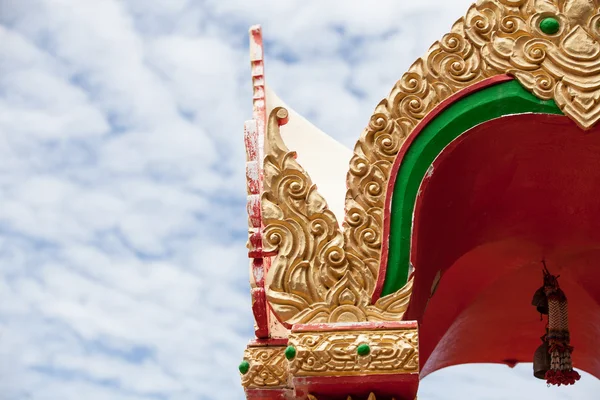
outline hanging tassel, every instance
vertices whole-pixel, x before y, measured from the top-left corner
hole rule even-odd
[[[558,282],[558,276],[554,276],[550,274],[544,262],[544,289],[548,302],[548,330],[547,337],[551,359],[550,369],[545,373],[545,379],[549,385],[569,385],[573,384],[580,379],[579,373],[573,369],[571,354],[574,348],[570,346],[570,335],[568,327],[568,306],[567,299],[564,293],[560,288]]]

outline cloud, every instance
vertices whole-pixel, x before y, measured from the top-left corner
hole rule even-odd
[[[246,234],[243,122],[251,116],[251,88],[247,55],[247,27],[262,22],[267,46],[267,80],[289,105],[351,148],[375,106],[415,58],[447,30],[468,5],[469,0],[402,2],[325,1],[153,0],[5,0],[0,2],[0,283],[0,399],[5,400],[39,399],[44,400],[107,399],[124,400],[157,399],[243,399],[236,367],[252,331],[245,238]],[[510,394],[511,398],[587,399],[599,383],[588,376],[573,390],[548,391],[530,378],[526,368],[464,366],[434,373],[422,383],[422,398],[436,400],[471,397],[494,399]]]

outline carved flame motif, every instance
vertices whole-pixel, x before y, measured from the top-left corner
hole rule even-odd
[[[392,165],[404,141],[429,112],[450,96],[471,85],[495,75],[510,74],[540,99],[554,99],[563,112],[585,130],[600,120],[600,27],[599,0],[480,0],[452,28],[451,32],[433,45],[425,56],[415,62],[396,84],[387,98],[380,102],[355,147],[347,178],[346,213],[342,231],[308,176],[280,139],[278,119],[285,118],[285,110],[275,110],[270,118],[266,141],[265,186],[263,197],[264,244],[267,251],[277,253],[270,271],[270,284],[267,295],[275,314],[284,322],[291,323],[364,321],[369,320],[401,320],[407,307],[412,288],[412,281],[399,291],[370,304],[380,269],[385,198]],[[539,25],[548,17],[558,21],[558,30],[551,34],[544,33]]]
[[[376,263],[369,264],[353,254],[349,254],[344,250],[345,242],[334,214],[328,209],[325,201],[318,193],[310,178],[295,159],[295,153],[288,150],[281,138],[279,127],[287,120],[288,112],[283,108],[275,108],[269,117],[265,145],[264,177],[265,181],[262,199],[262,215],[265,227],[263,238],[264,252],[277,253],[269,271],[270,284],[267,293],[268,300],[277,316],[288,324],[303,322],[349,322],[391,319],[402,313],[407,305],[406,290],[398,301],[393,297],[383,299],[374,306],[370,304],[370,294],[374,289],[376,278]]]
[[[332,291],[341,282],[354,282],[351,268],[345,256],[343,248],[343,238],[334,215],[327,207],[325,200],[319,195],[310,178],[296,161],[294,152],[290,152],[281,139],[279,128],[287,118],[288,114],[284,108],[275,108],[269,117],[265,145],[266,158],[264,162],[265,190],[262,198],[263,218],[265,226],[264,239],[265,252],[278,251],[271,268],[271,283],[267,295],[278,317],[289,323],[307,320],[328,321],[327,315],[319,311],[319,304],[323,304],[328,296],[338,298],[328,300],[352,304],[365,296],[360,292],[361,285],[357,283],[346,285],[348,290]]]

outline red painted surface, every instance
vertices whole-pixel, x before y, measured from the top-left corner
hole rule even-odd
[[[425,116],[406,139],[402,145],[392,167],[386,193],[386,197],[384,210],[390,210],[393,191],[399,169],[405,154],[415,139],[426,126],[438,115],[448,107],[457,101],[466,96],[487,87],[514,79],[508,75],[497,75],[467,87],[451,96],[442,102]],[[383,237],[378,280],[372,296],[373,305],[380,297],[383,289],[387,268],[389,247],[390,219],[389,211],[384,214],[382,239]]]
[[[270,265],[269,255],[263,253],[262,242],[262,232],[263,228],[261,216],[261,204],[260,197],[262,192],[263,182],[262,160],[264,156],[264,138],[266,122],[266,112],[264,66],[264,57],[262,33],[260,26],[255,26],[250,29],[250,51],[251,71],[253,87],[253,119],[245,123],[244,138],[247,161],[246,166],[247,188],[248,195],[247,200],[247,213],[250,227],[248,257],[252,259],[251,270],[256,288],[251,289],[252,306],[255,322],[255,334],[257,338],[268,338],[270,334],[269,329],[269,315],[264,286],[264,277]]]
[[[366,376],[342,377],[338,376],[316,377],[297,377],[292,379],[296,399],[305,399],[308,393],[314,395],[320,400],[345,400],[350,396],[357,399],[366,399],[371,392],[375,393],[379,398],[395,398],[399,400],[414,400],[418,389],[419,377],[418,373],[398,375],[394,374]],[[292,329],[292,333],[325,331],[330,332],[357,331],[375,331],[384,330],[415,329],[418,325],[416,321],[399,321],[395,322],[367,322],[332,324],[328,323],[310,324],[295,324]]]
[[[246,390],[246,398],[249,400],[289,400],[294,398],[290,389],[252,389],[250,390]]]
[[[262,287],[251,289],[252,305],[252,309],[255,320],[256,321],[255,336],[259,338],[265,338],[269,337],[268,324],[268,312],[265,289]]]
[[[274,339],[257,339],[251,340],[248,346],[252,347],[256,347],[279,346],[287,346],[288,340],[287,338],[278,338]]]
[[[261,261],[264,254],[262,246],[262,237],[261,232],[257,231],[259,232],[254,232],[249,235],[248,242],[248,257],[256,259]],[[258,280],[264,280],[264,276]],[[257,270],[256,269],[253,265],[253,270]]]
[[[410,306],[405,318],[420,321],[420,354],[422,377],[440,368],[463,363],[494,362],[512,365],[516,362],[530,362],[544,332],[544,325],[531,302],[534,292],[542,285],[541,260],[545,258],[551,272],[560,275],[559,282],[569,300],[569,314],[575,366],[600,378],[600,305],[600,127],[584,132],[564,116],[524,114],[489,121],[464,134],[444,150],[435,162],[432,177],[423,182],[416,206],[412,259],[415,265],[415,281]],[[432,297],[432,286],[438,272],[442,277]]]
[[[259,338],[265,338],[269,337],[267,302],[264,288],[265,260],[262,248],[262,235],[260,195],[262,183],[262,173],[259,158],[260,154],[259,141],[259,125],[256,120],[250,120],[245,123],[244,128],[244,140],[245,144],[247,161],[246,165],[247,191],[247,210],[250,229],[248,243],[248,256],[251,260],[251,271],[256,287],[251,290],[252,302],[252,306],[255,322],[255,335]]]
[[[396,321],[394,322],[365,322],[343,323],[327,323],[305,324],[297,324],[293,325],[292,330],[293,333],[299,332],[340,331],[364,330],[367,331],[410,329],[414,329],[418,327],[417,321]]]
[[[320,400],[346,400],[350,394],[353,399],[366,399],[372,391],[378,398],[388,399],[393,397],[397,400],[414,400],[417,392],[419,380],[419,374],[413,374],[391,375],[379,375],[356,377],[328,377],[306,378],[293,378],[296,399],[306,399],[306,395],[310,393],[315,396]]]

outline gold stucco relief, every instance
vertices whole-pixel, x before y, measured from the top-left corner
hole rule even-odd
[[[417,60],[395,85],[388,97],[380,102],[355,147],[347,178],[346,215],[341,228],[306,173],[283,143],[279,134],[279,121],[287,117],[285,110],[276,108],[270,116],[266,142],[265,183],[263,198],[264,242],[267,250],[277,254],[270,271],[272,280],[266,293],[276,315],[285,323],[342,322],[377,320],[400,320],[406,310],[411,292],[411,280],[404,288],[371,304],[371,299],[378,277],[381,253],[385,197],[393,163],[404,141],[429,112],[450,96],[484,79],[501,74],[511,74],[525,87],[541,99],[554,99],[563,112],[584,129],[593,126],[600,118],[600,20],[598,0],[483,0],[472,6],[442,39],[433,45],[425,56]],[[550,35],[541,29],[542,21],[549,18],[556,20],[559,29]]]
[[[267,389],[284,388],[286,387],[289,374],[286,360],[284,354],[285,347],[278,346],[274,347],[261,346],[253,347],[249,346],[244,353],[244,360],[248,362],[249,368],[247,372],[241,375],[242,385],[248,389]]]
[[[281,138],[279,128],[289,116],[285,108],[275,108],[269,117],[265,145],[266,158],[264,163],[265,189],[262,199],[262,214],[265,226],[263,243],[265,253],[277,253],[269,271],[271,284],[267,292],[268,299],[276,315],[288,324],[304,322],[334,322],[338,321],[353,322],[371,320],[386,320],[402,312],[407,302],[406,290],[398,301],[393,297],[382,299],[376,305],[370,305],[370,294],[374,289],[377,269],[352,253],[348,254],[344,249],[345,241],[334,214],[328,210],[325,200],[320,196],[310,178],[295,159],[295,153],[288,150]]]
[[[291,333],[288,343],[297,349],[297,356],[290,362],[289,373],[296,377],[323,376],[361,376],[406,373],[417,373],[419,369],[418,346],[418,336],[416,328],[408,330],[360,331],[329,332],[331,331]],[[366,355],[357,354],[358,346],[368,342],[371,351]]]

